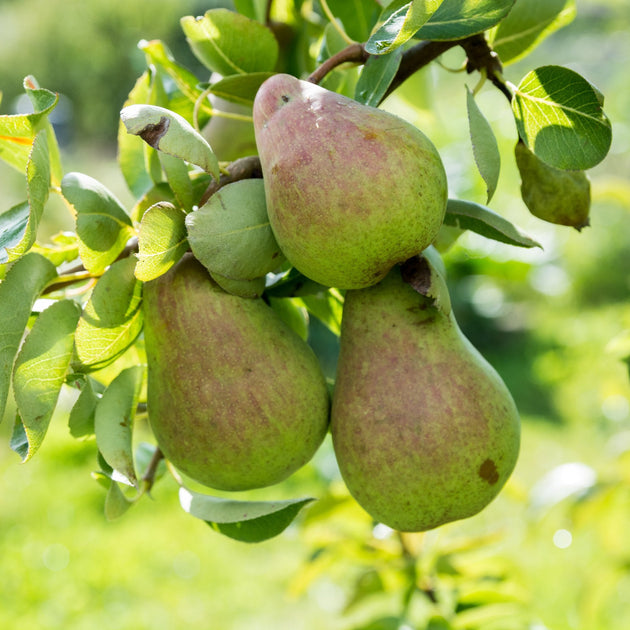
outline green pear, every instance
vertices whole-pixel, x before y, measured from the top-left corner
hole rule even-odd
[[[515,159],[521,178],[521,193],[523,201],[534,216],[551,223],[574,227],[579,231],[589,225],[589,215],[591,199],[589,181],[584,171],[568,171],[556,168],[544,163],[520,139],[515,146]]]
[[[223,490],[244,490],[277,484],[309,461],[321,443],[327,431],[329,407],[327,387],[317,359],[307,344],[285,325],[262,299],[245,299],[227,293],[215,284],[204,267],[188,254],[164,275],[144,285],[145,338],[148,368],[148,415],[158,444],[167,458],[186,475],[207,486]]]
[[[447,183],[443,164],[435,147],[420,130],[397,116],[285,74],[277,74],[263,83],[256,96],[253,111],[255,134],[264,177],[269,219],[279,246],[293,266],[315,282],[344,289],[356,289],[373,285],[384,277],[393,265],[421,252],[433,241],[443,221],[447,199]]]
[[[374,519],[400,531],[423,531],[476,514],[494,499],[510,475],[518,457],[521,423],[513,400],[502,379],[463,335],[452,313],[445,283],[424,258],[416,257],[401,267],[395,267],[381,283],[369,288],[347,292],[342,321],[340,354],[331,417],[333,444],[342,476],[353,497]]]

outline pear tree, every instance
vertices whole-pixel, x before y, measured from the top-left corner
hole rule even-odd
[[[117,162],[134,203],[124,205],[95,173],[66,172],[50,116],[60,100],[54,86],[41,86],[33,75],[23,80],[33,113],[0,116],[0,160],[24,174],[24,201],[0,213],[0,418],[13,425],[9,447],[26,463],[41,449],[62,391],[73,400],[69,416],[69,433],[97,447],[94,477],[103,487],[106,517],[116,519],[149,494],[167,472],[178,482],[181,508],[227,537],[257,543],[280,534],[299,516],[317,508],[317,496],[286,497],[279,485],[313,458],[330,430],[340,471],[353,497],[372,519],[402,533],[429,530],[479,512],[499,493],[515,466],[519,448],[519,418],[513,399],[501,378],[462,334],[453,316],[442,253],[466,231],[517,248],[537,248],[539,243],[491,205],[501,178],[501,157],[494,130],[478,101],[481,91],[494,90],[513,119],[514,163],[521,176],[523,207],[540,220],[580,230],[589,224],[590,186],[586,172],[601,162],[610,149],[612,134],[602,95],[589,78],[561,65],[530,67],[522,77],[509,79],[508,64],[525,61],[539,43],[572,20],[576,3],[521,0],[234,0],[233,6],[181,18],[181,29],[203,72],[195,74],[171,54],[166,42],[140,40],[147,66],[121,105]],[[468,115],[466,141],[484,189],[484,199],[455,196],[432,129],[386,109],[402,91],[408,101],[435,99],[427,72],[447,73],[446,55],[461,56],[459,95]],[[49,197],[61,197],[75,227],[42,240],[39,226],[51,219]],[[278,500],[253,500],[217,492],[278,486]]]

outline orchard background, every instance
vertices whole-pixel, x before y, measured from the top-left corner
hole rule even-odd
[[[166,477],[126,515],[109,523],[103,516],[104,491],[89,477],[98,467],[94,440],[76,441],[69,435],[67,417],[76,396],[65,390],[39,454],[23,466],[8,446],[12,428],[6,420],[0,427],[4,445],[0,450],[0,569],[5,587],[0,592],[1,627],[74,628],[257,628],[379,630],[418,628],[623,629],[630,623],[630,544],[626,533],[630,515],[630,403],[627,333],[630,323],[630,169],[627,73],[630,51],[627,35],[630,20],[625,1],[577,1],[577,17],[535,47],[527,58],[505,67],[505,76],[516,84],[530,68],[551,64],[573,68],[605,94],[605,110],[613,126],[613,143],[607,158],[588,173],[592,183],[591,226],[581,231],[542,222],[529,214],[519,194],[520,179],[513,160],[514,122],[503,95],[486,84],[476,100],[495,131],[502,159],[501,178],[491,206],[538,241],[544,248],[519,249],[466,232],[445,255],[455,312],[464,332],[498,370],[514,395],[523,420],[523,441],[517,470],[499,498],[480,515],[421,535],[399,536],[376,526],[344,493],[328,439],[313,462],[278,487],[249,493],[249,499],[319,497],[282,535],[254,547],[225,538],[179,509],[175,482]],[[68,2],[23,0],[0,5],[0,114],[26,111],[21,81],[33,74],[41,86],[64,95],[53,115],[66,172],[77,170],[101,180],[128,207],[133,201],[115,162],[119,110],[146,62],[137,41],[162,39],[180,62],[204,81],[207,73],[187,46],[178,20],[230,2]],[[486,186],[474,165],[463,84],[474,80],[432,64],[385,101],[384,107],[420,126],[440,149],[452,194],[485,204]],[[23,200],[25,176],[0,163],[1,212]],[[74,226],[62,203],[52,197],[40,230],[41,238]],[[440,62],[452,70],[462,65],[463,52],[454,48]],[[315,23],[327,23],[321,12]]]

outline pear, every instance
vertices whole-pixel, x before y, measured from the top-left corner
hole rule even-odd
[[[447,181],[441,158],[431,141],[416,127],[394,115],[286,74],[277,74],[265,81],[257,92],[253,109],[255,135],[263,172],[270,224],[281,249],[293,266],[317,283],[342,289],[355,289],[370,286],[381,280],[394,265],[419,253],[433,241],[443,221],[447,199]]]
[[[260,299],[245,299],[225,292],[213,281],[204,267],[188,253],[164,275],[144,285],[145,338],[148,368],[148,415],[158,444],[167,458],[185,474],[204,485],[221,490],[243,490],[267,486],[280,482],[311,459],[327,432],[329,405],[327,387],[317,359],[309,346],[282,322],[275,312]]]
[[[341,344],[331,417],[333,444],[342,476],[351,494],[374,519],[400,531],[426,531],[446,523],[475,515],[491,502],[508,479],[518,458],[521,423],[513,400],[502,379],[463,335],[452,313],[445,283],[425,258],[415,257],[401,268],[396,266],[382,282],[369,288],[347,292],[342,319]]]

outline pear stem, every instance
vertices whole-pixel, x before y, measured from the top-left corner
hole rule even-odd
[[[145,490],[148,492],[150,491],[154,483],[157,470],[158,466],[162,459],[164,459],[164,455],[160,449],[157,447],[150,461],[146,471],[142,479]]]
[[[363,44],[357,43],[353,43],[348,46],[325,61],[311,73],[307,80],[313,83],[318,84],[322,81],[325,76],[335,68],[344,63],[364,64],[370,56],[365,49]]]

